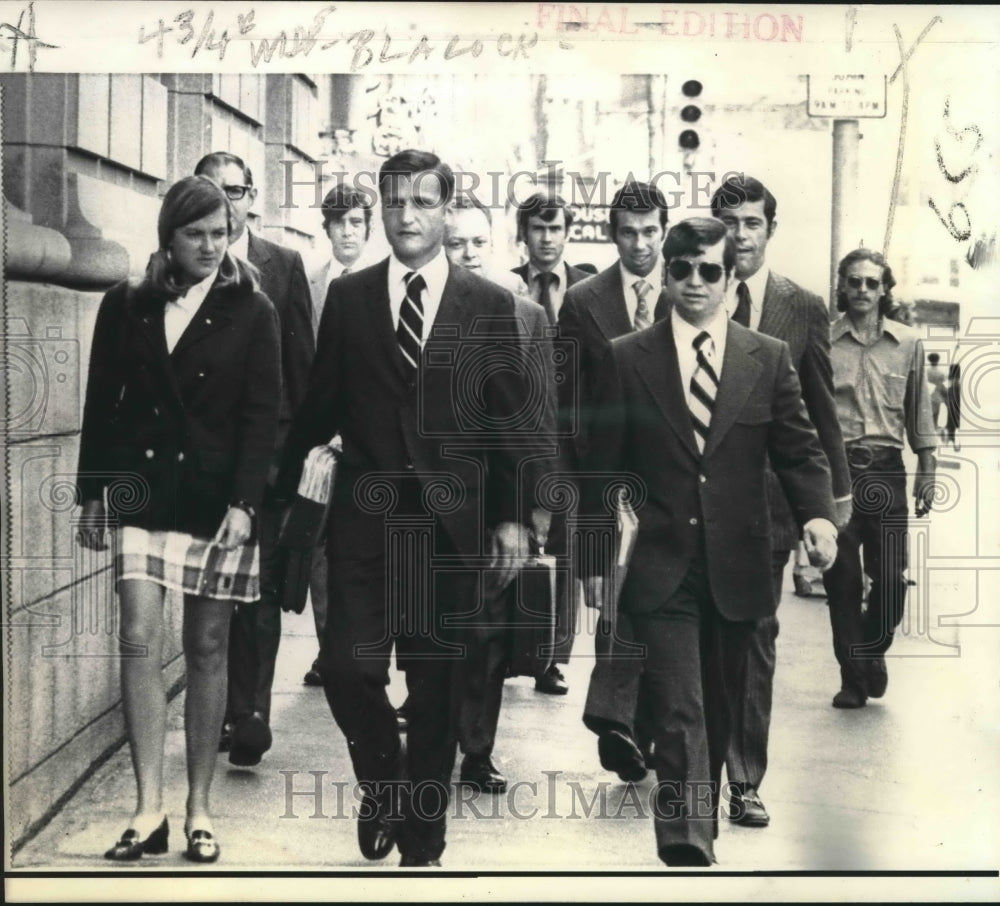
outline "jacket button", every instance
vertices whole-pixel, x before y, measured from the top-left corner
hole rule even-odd
[[[158,417],[160,413],[160,411],[158,407],[154,407],[153,410],[153,414]]]
[[[177,455],[177,461],[179,462],[183,462],[185,458],[185,456],[183,452],[179,452]]]
[[[151,449],[147,449],[145,452],[145,458],[150,459],[154,458],[155,452]]]
[[[698,519],[694,517],[693,517],[689,519],[689,524],[693,526],[699,525],[698,524]]]
[[[197,378],[204,378],[205,376],[205,372],[199,372],[197,376],[199,377]]]
[[[411,459],[407,459],[405,466],[405,470],[410,471],[414,471],[414,465]]]
[[[701,483],[705,483],[707,481],[707,477],[703,475],[699,475],[699,480]]]
[[[205,324],[207,325],[211,325],[212,322],[210,318],[206,318],[205,320]]]

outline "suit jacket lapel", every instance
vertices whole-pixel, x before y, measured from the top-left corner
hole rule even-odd
[[[704,453],[705,458],[711,454],[736,420],[757,380],[762,367],[753,354],[759,345],[752,331],[740,331],[731,325],[728,330],[722,369],[719,379],[719,385]]]
[[[221,290],[213,286],[178,340],[171,354],[172,358],[177,359],[191,347],[208,339],[219,331],[228,327],[232,320],[230,308],[234,301],[232,295],[226,290]]]
[[[671,323],[668,318],[657,323],[654,329],[645,333],[639,343],[643,354],[636,361],[636,369],[671,427],[692,456],[697,458],[698,454],[686,399],[686,394],[682,385]]]
[[[351,300],[348,304],[356,304],[362,306],[367,312],[370,318],[372,332],[385,353],[385,359],[401,380],[407,379],[409,375],[396,336],[396,325],[393,321],[389,294],[388,279],[389,259],[387,258],[371,270],[371,281],[355,300]]]
[[[133,334],[138,337],[147,345],[151,359],[170,391],[172,397],[178,407],[183,407],[179,388],[167,348],[164,327],[164,315],[165,303],[133,289],[129,289],[130,298],[127,311]]]
[[[790,314],[789,307],[784,302],[785,295],[780,284],[774,273],[770,272],[766,283],[760,323],[758,329],[762,334],[779,337],[786,335],[785,325]]]
[[[617,263],[591,280],[587,285],[597,301],[590,306],[594,319],[607,341],[631,332],[632,328],[629,318],[620,278],[620,272]]]
[[[266,265],[270,258],[265,246],[257,240],[253,233],[248,231],[248,258],[251,263],[260,270],[266,267]]]

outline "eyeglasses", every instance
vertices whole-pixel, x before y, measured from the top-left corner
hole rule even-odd
[[[846,283],[851,289],[858,290],[864,285],[868,290],[877,290],[881,284],[881,280],[877,278],[869,277],[864,278],[854,275],[846,277]]]
[[[668,273],[674,280],[681,281],[688,279],[694,271],[694,266],[690,261],[683,259],[674,259],[669,262]],[[702,261],[698,266],[698,272],[702,280],[710,284],[716,283],[722,278],[724,270],[722,265]]]
[[[232,184],[222,187],[228,199],[235,201],[243,199],[253,186]]]

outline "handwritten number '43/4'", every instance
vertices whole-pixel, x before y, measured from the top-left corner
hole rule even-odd
[[[961,202],[957,202],[952,205],[946,219],[932,198],[929,198],[928,204],[954,239],[960,242],[966,241],[972,236],[971,222],[966,206]],[[950,98],[946,98],[944,108],[944,126],[950,137],[960,146],[965,146],[967,136],[971,135],[975,137],[974,145],[967,155],[971,158],[976,154],[983,140],[980,129],[974,125],[955,130],[951,123],[950,106]],[[935,149],[938,166],[945,178],[951,183],[956,185],[964,180],[976,170],[975,163],[971,162],[966,168],[956,173],[950,172],[945,162],[940,140],[935,138]],[[959,211],[964,221],[964,227],[956,224],[956,215]]]

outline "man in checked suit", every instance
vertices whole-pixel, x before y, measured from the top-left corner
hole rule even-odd
[[[576,437],[569,447],[568,467],[577,472],[587,453],[587,418],[596,390],[597,373],[612,339],[648,326],[663,314],[661,300],[663,262],[660,254],[668,218],[667,200],[655,186],[629,179],[617,190],[610,207],[610,232],[619,252],[619,260],[599,274],[571,288],[560,313],[559,326],[564,340],[577,342],[579,367],[564,375],[560,387],[560,403],[563,411],[575,401],[581,414]],[[614,646],[614,634],[602,622],[595,640],[597,658],[591,677],[583,718],[586,726],[598,735],[598,750],[602,766],[618,773],[624,781],[640,781],[646,774],[643,752],[651,742],[642,707],[638,707],[639,673],[636,660]],[[639,747],[633,739],[640,736]]]
[[[346,738],[356,777],[365,795],[359,811],[359,845],[366,859],[383,859],[398,842],[404,867],[437,866],[445,846],[445,817],[456,746],[453,720],[465,668],[456,621],[474,624],[489,584],[506,585],[526,558],[533,483],[517,473],[523,459],[535,452],[518,432],[528,390],[526,373],[508,366],[522,355],[511,293],[449,263],[442,250],[448,204],[454,192],[454,173],[433,154],[407,149],[386,160],[379,173],[383,226],[393,254],[379,263],[333,281],[327,294],[307,396],[289,437],[279,487],[292,495],[307,451],[339,432],[344,442],[327,522],[328,610],[319,666],[331,711]],[[386,694],[392,644],[407,681],[409,726],[404,767],[396,714]],[[482,363],[499,362],[505,366],[478,368]]]
[[[212,152],[198,162],[194,174],[206,176],[221,185],[232,205],[234,227],[228,251],[256,267],[263,292],[268,296],[278,313],[281,335],[282,396],[274,464],[257,522],[261,575],[261,598],[257,603],[236,606],[231,624],[228,667],[229,683],[226,722],[219,748],[229,748],[229,762],[242,766],[257,765],[273,741],[270,726],[271,691],[281,633],[280,578],[275,555],[280,516],[272,491],[283,446],[292,420],[304,396],[315,346],[311,317],[310,293],[300,253],[251,234],[246,221],[257,194],[250,168],[240,158],[228,152]]]
[[[830,465],[839,529],[847,525],[851,514],[851,482],[836,408],[830,352],[830,330],[827,308],[819,297],[769,269],[766,262],[766,247],[776,228],[776,200],[763,184],[751,176],[739,175],[727,178],[712,195],[711,212],[728,228],[736,243],[735,279],[727,303],[731,316],[747,327],[787,342],[801,384],[803,399]],[[775,615],[760,620],[748,651],[744,696],[735,709],[732,743],[727,760],[727,778],[732,785],[731,819],[747,827],[765,827],[771,819],[758,793],[767,765],[767,752],[779,623]],[[783,575],[792,550],[798,546],[799,530],[773,472],[768,474],[768,495],[772,527],[772,585],[776,607],[780,603]]]
[[[744,328],[727,318],[723,301],[736,258],[734,241],[719,220],[695,217],[675,225],[668,234],[662,252],[667,265],[666,294],[671,314],[649,328],[614,340],[598,375],[587,463],[590,470],[639,477],[646,499],[638,509],[638,535],[619,603],[634,641],[645,648],[643,679],[653,715],[657,785],[654,803],[654,828],[659,858],[671,866],[706,866],[713,863],[722,767],[729,741],[731,707],[740,694],[746,650],[757,620],[773,614],[765,463],[769,458],[785,491],[815,565],[828,568],[836,553],[835,513],[827,461],[807,414],[786,344]],[[608,565],[590,564],[598,574],[587,579],[587,604],[601,607]],[[605,512],[605,489],[587,484],[584,513],[596,516]]]

